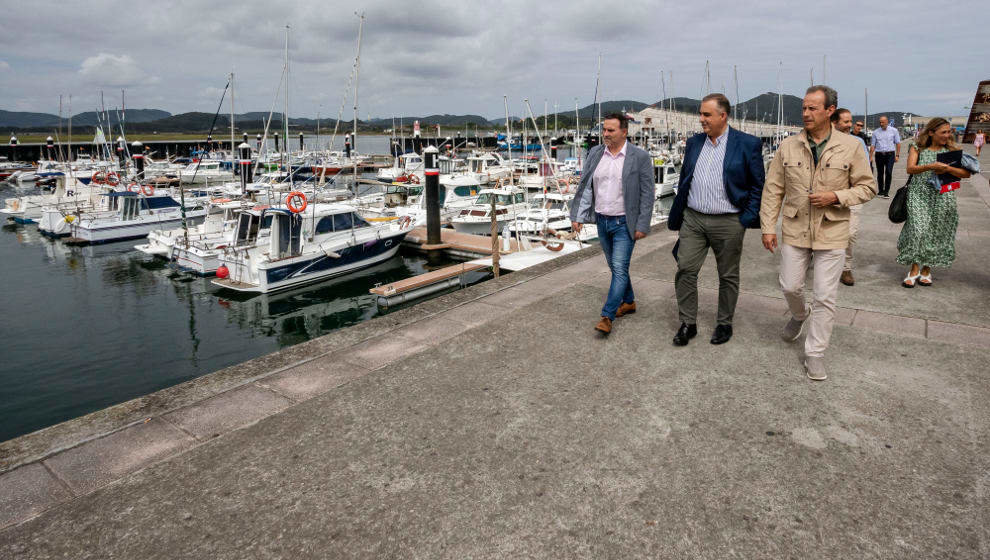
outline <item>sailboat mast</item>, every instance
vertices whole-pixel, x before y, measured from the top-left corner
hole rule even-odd
[[[735,90],[735,103],[737,112],[736,116],[737,120],[740,118],[738,112],[740,101],[738,81],[737,67],[734,64],[733,69],[733,74]]]
[[[577,155],[580,165],[580,152],[578,149],[578,137],[580,136],[579,113],[578,100],[575,96],[575,125],[574,146],[574,154],[571,155]]]
[[[601,104],[599,100],[600,77],[602,56],[599,52],[598,61],[598,67],[596,77],[596,83],[594,104],[597,105],[598,113],[599,139],[599,144],[602,144],[601,123],[602,118],[601,109]],[[593,104],[592,110],[594,114],[595,107]]]
[[[353,131],[351,143],[353,166],[354,194],[357,195],[357,188],[358,170],[356,152],[356,148],[358,125],[358,89],[360,62],[360,57],[363,29],[363,25],[365,17],[364,12],[360,14],[355,13],[359,18],[359,26],[357,44],[357,52],[355,62],[355,67],[353,121]]]
[[[230,76],[231,92],[230,115],[230,119],[231,161],[234,162],[235,142],[235,118],[234,81],[234,73],[231,71]]]
[[[290,185],[293,184],[291,169],[291,165],[285,157],[289,140],[288,125],[289,99],[289,65],[288,58],[290,25],[286,24],[285,29],[284,64],[286,80],[286,87],[284,93],[283,130],[283,145],[280,151],[280,159],[286,167],[289,179]]]
[[[868,119],[868,89],[864,87],[864,129],[869,130]]]
[[[511,165],[512,158],[511,141],[512,143],[511,133],[511,129],[509,113],[507,103],[507,95],[504,95],[503,97],[505,109],[506,127],[506,140],[508,159]]]

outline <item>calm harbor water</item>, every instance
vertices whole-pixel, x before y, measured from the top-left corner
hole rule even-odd
[[[5,294],[0,300],[0,388],[0,442],[29,432],[167,387],[374,317],[381,313],[369,289],[377,282],[386,283],[427,271],[426,259],[401,255],[377,266],[342,279],[274,295],[262,295],[240,301],[224,297],[207,279],[177,275],[163,263],[133,250],[133,242],[74,248],[42,237],[35,226],[4,225],[0,234],[0,263]]]
[[[233,299],[225,296],[206,279],[176,274],[166,264],[132,249],[140,240],[84,247],[71,247],[41,236],[36,226],[7,224],[0,228],[0,274],[4,291],[0,308],[0,442],[198,377],[360,322],[382,313],[368,290],[377,283],[387,283],[428,271],[424,257],[400,255],[373,268],[343,278],[279,294]],[[359,149],[366,153],[387,153],[388,137],[379,136],[359,138]],[[12,185],[0,184],[0,201],[20,194]]]

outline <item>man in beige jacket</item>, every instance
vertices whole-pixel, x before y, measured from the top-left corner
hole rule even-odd
[[[804,131],[783,140],[767,172],[760,212],[763,246],[772,252],[779,246],[775,227],[782,212],[780,284],[792,316],[783,329],[782,337],[790,342],[798,339],[808,318],[810,322],[806,339],[804,367],[810,380],[827,379],[824,357],[833,327],[837,291],[849,238],[850,207],[871,200],[878,191],[867,159],[858,140],[833,128],[829,120],[837,105],[837,93],[830,87],[818,85],[808,89],[802,105]],[[804,298],[804,282],[809,265],[813,267],[813,302],[809,309]]]

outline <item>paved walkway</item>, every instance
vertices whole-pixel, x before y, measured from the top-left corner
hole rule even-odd
[[[800,344],[785,344],[777,335],[786,317],[776,281],[778,257],[764,252],[755,231],[747,235],[734,339],[720,348],[707,343],[714,319],[716,278],[712,258],[704,271],[699,337],[684,349],[670,346],[677,325],[670,232],[659,230],[638,245],[632,269],[640,312],[617,321],[612,337],[601,339],[592,329],[608,284],[605,263],[595,249],[439,298],[217,374],[0,445],[0,558],[369,558],[559,557],[610,558],[990,558],[990,393],[986,355],[990,344],[990,186],[979,176],[959,190],[958,260],[952,270],[935,270],[935,288],[901,289],[904,268],[894,262],[897,228],[885,220],[885,200],[868,203],[857,253],[856,287],[840,289],[838,322],[828,355],[832,376],[824,383],[808,382],[800,366]]]

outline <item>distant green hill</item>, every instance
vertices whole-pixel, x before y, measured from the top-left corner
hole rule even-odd
[[[50,114],[23,112],[0,111],[0,127],[7,127],[23,129],[51,129],[59,125],[59,116]],[[170,112],[154,109],[127,109],[124,122],[131,123],[150,122],[171,116]],[[91,111],[77,114],[72,116],[72,126],[94,126],[99,122],[96,112]],[[109,108],[108,112],[112,126],[117,127],[117,111]],[[62,119],[63,126],[67,126],[69,122],[68,115]]]

